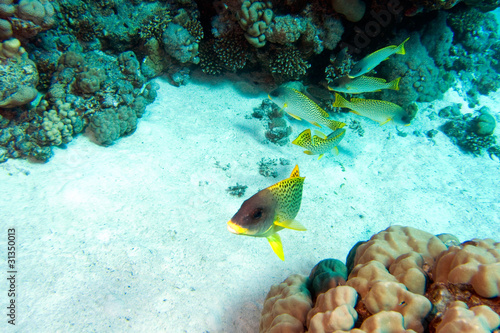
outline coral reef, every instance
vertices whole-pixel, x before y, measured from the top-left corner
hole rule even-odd
[[[414,228],[398,226],[393,226],[374,235],[367,241],[356,244],[348,255],[345,267],[340,261],[332,259],[323,260],[315,266],[308,278],[293,274],[282,284],[273,286],[265,301],[260,324],[260,332],[275,332],[287,330],[293,332],[400,332],[489,332],[498,328],[500,324],[500,304],[498,296],[500,285],[500,243],[489,239],[482,240],[476,239],[461,244],[453,235],[445,234],[436,236]]]
[[[365,13],[366,6],[364,1],[360,0],[331,0],[331,4],[335,11],[345,16],[347,20],[353,22],[357,22],[361,20]]]
[[[482,107],[474,118],[471,114],[461,114],[459,110],[448,107],[443,109],[439,113],[439,117],[450,119],[440,127],[440,130],[450,138],[454,144],[464,151],[477,156],[482,155],[485,150],[495,147],[497,139],[494,134],[494,130],[496,126],[495,118],[491,115],[487,107]]]
[[[284,111],[280,110],[278,106],[274,103],[273,103],[268,99],[264,99],[259,107],[253,109],[252,117],[256,118],[261,119],[267,118],[265,137],[271,142],[280,145],[286,145],[289,141],[289,137],[292,132],[291,128],[288,124],[284,117]]]
[[[315,97],[319,97],[326,109],[332,111],[330,97],[319,91],[318,85],[324,78],[328,82],[346,75],[357,60],[381,47],[409,38],[406,57],[391,57],[377,68],[377,75],[389,81],[401,76],[400,90],[375,93],[375,98],[393,102],[411,110],[415,101],[428,102],[441,98],[443,93],[459,78],[472,108],[479,103],[479,95],[499,90],[500,44],[497,37],[498,26],[489,11],[500,6],[500,2],[495,0],[484,1],[468,0],[430,1],[414,0],[401,4],[388,0],[320,0],[306,1],[220,0],[211,2],[178,0],[166,1],[93,0],[87,2],[67,0],[5,0],[0,5],[0,113],[3,120],[0,144],[4,149],[1,159],[36,155],[46,161],[51,146],[64,144],[88,126],[98,144],[110,145],[119,137],[133,132],[146,104],[152,100],[155,90],[145,82],[165,73],[171,84],[179,86],[188,82],[190,74],[199,67],[205,74],[216,75],[226,72],[244,72],[259,73],[259,80],[279,84],[293,80],[304,80]],[[460,141],[462,149],[478,154],[485,150],[494,157],[498,151],[491,128],[491,118],[484,116],[475,120],[475,126],[450,126],[449,133],[462,128],[470,128]],[[291,130],[286,121],[274,112],[268,114],[266,137],[276,144],[287,144]],[[119,67],[111,65],[116,60]]]
[[[51,0],[21,0],[19,1],[2,1],[0,5],[0,40],[5,40],[13,38],[22,39],[34,37],[40,32],[51,28],[55,22],[55,11]]]
[[[401,76],[398,92],[386,89],[379,94],[380,99],[387,100],[397,104],[405,108],[415,101],[424,102],[429,102],[443,97],[443,93],[451,87],[452,77],[448,78],[443,69],[439,68],[434,61],[421,41],[421,36],[417,33],[411,33],[410,38],[405,45],[406,53],[405,57],[391,57],[380,65],[377,69],[378,74],[390,81]],[[401,40],[408,34],[404,33],[400,35]]]
[[[273,18],[272,3],[269,1],[264,1],[246,0],[242,2],[240,9],[237,13],[236,16],[241,27],[245,32],[244,36],[251,45],[257,48],[263,47],[266,43],[266,38],[265,33]]]
[[[52,155],[51,147],[67,144],[90,123],[89,130],[94,133],[97,144],[109,145],[120,136],[129,134],[135,130],[138,118],[142,116],[146,106],[155,98],[155,85],[147,84],[134,53],[130,51],[115,57],[92,51],[87,53],[68,51],[58,57],[56,68],[51,75],[51,83],[46,94],[42,96],[35,106],[13,106],[9,109],[0,110],[0,115],[7,120],[0,130],[0,146],[6,147],[6,157],[29,157],[46,162]],[[24,78],[18,78],[18,85],[30,79],[29,75],[24,74]]]
[[[12,108],[24,105],[34,100],[38,92],[36,88],[38,81],[38,72],[35,63],[27,57],[27,53],[20,55],[15,54],[6,58],[0,62],[0,108]],[[4,53],[12,54],[4,47],[3,49]]]

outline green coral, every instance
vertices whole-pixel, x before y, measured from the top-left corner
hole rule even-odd
[[[326,259],[319,262],[312,270],[309,276],[308,283],[308,288],[311,294],[313,300],[315,300],[318,295],[338,285],[347,281],[348,274],[346,265],[339,260],[335,259]]]

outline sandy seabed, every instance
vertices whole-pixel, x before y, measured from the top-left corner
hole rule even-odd
[[[265,140],[265,121],[251,118],[252,109],[259,106],[266,93],[243,93],[248,84],[225,78],[207,82],[195,75],[190,84],[177,88],[157,78],[160,87],[156,101],[148,107],[134,134],[119,140],[112,147],[102,147],[92,143],[88,135],[80,135],[64,149],[56,148],[54,157],[46,164],[12,159],[0,165],[0,207],[1,229],[0,239],[2,276],[6,276],[7,228],[15,228],[17,242],[16,327],[6,324],[7,284],[1,286],[2,321],[0,331],[23,332],[257,332],[263,301],[271,285],[281,282],[292,273],[306,274],[324,257],[344,260],[352,245],[394,224],[416,227],[435,234],[451,232],[463,241],[473,238],[499,237],[500,231],[500,163],[485,156],[477,157],[463,153],[440,131],[432,140],[424,135],[428,130],[436,129],[446,120],[431,115],[452,102],[464,102],[456,91],[450,90],[443,101],[420,105],[419,113],[411,126],[397,128],[392,124],[381,125],[353,114],[341,114],[335,119],[347,121],[351,118],[362,122],[364,137],[349,129],[339,147],[340,155],[327,154],[320,160],[302,153],[301,148],[293,145],[278,146]],[[273,253],[266,239],[237,236],[226,231],[226,224],[245,199],[262,189],[288,177],[295,164],[299,165],[301,175],[306,177],[301,210],[296,218],[309,229],[305,232],[281,231],[286,261],[282,263]],[[265,178],[258,173],[258,163],[262,158],[287,159],[291,164],[277,166],[278,178]],[[481,105],[489,105],[498,120],[499,93],[482,98]],[[242,198],[229,195],[226,189],[237,184],[249,186]],[[293,130],[292,139],[309,125],[289,118]],[[404,137],[398,135],[398,130],[409,134]]]

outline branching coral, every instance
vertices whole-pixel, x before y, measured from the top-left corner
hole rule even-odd
[[[307,70],[311,65],[307,61],[303,59],[301,52],[296,48],[290,45],[289,47],[277,48],[273,56],[269,61],[269,67],[273,76],[278,82],[282,82],[294,80],[297,80],[305,76]]]

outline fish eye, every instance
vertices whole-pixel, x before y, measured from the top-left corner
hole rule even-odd
[[[260,208],[256,208],[258,209],[253,210],[250,215],[251,217],[253,217],[251,218],[256,220],[261,218],[263,214],[263,210]]]

